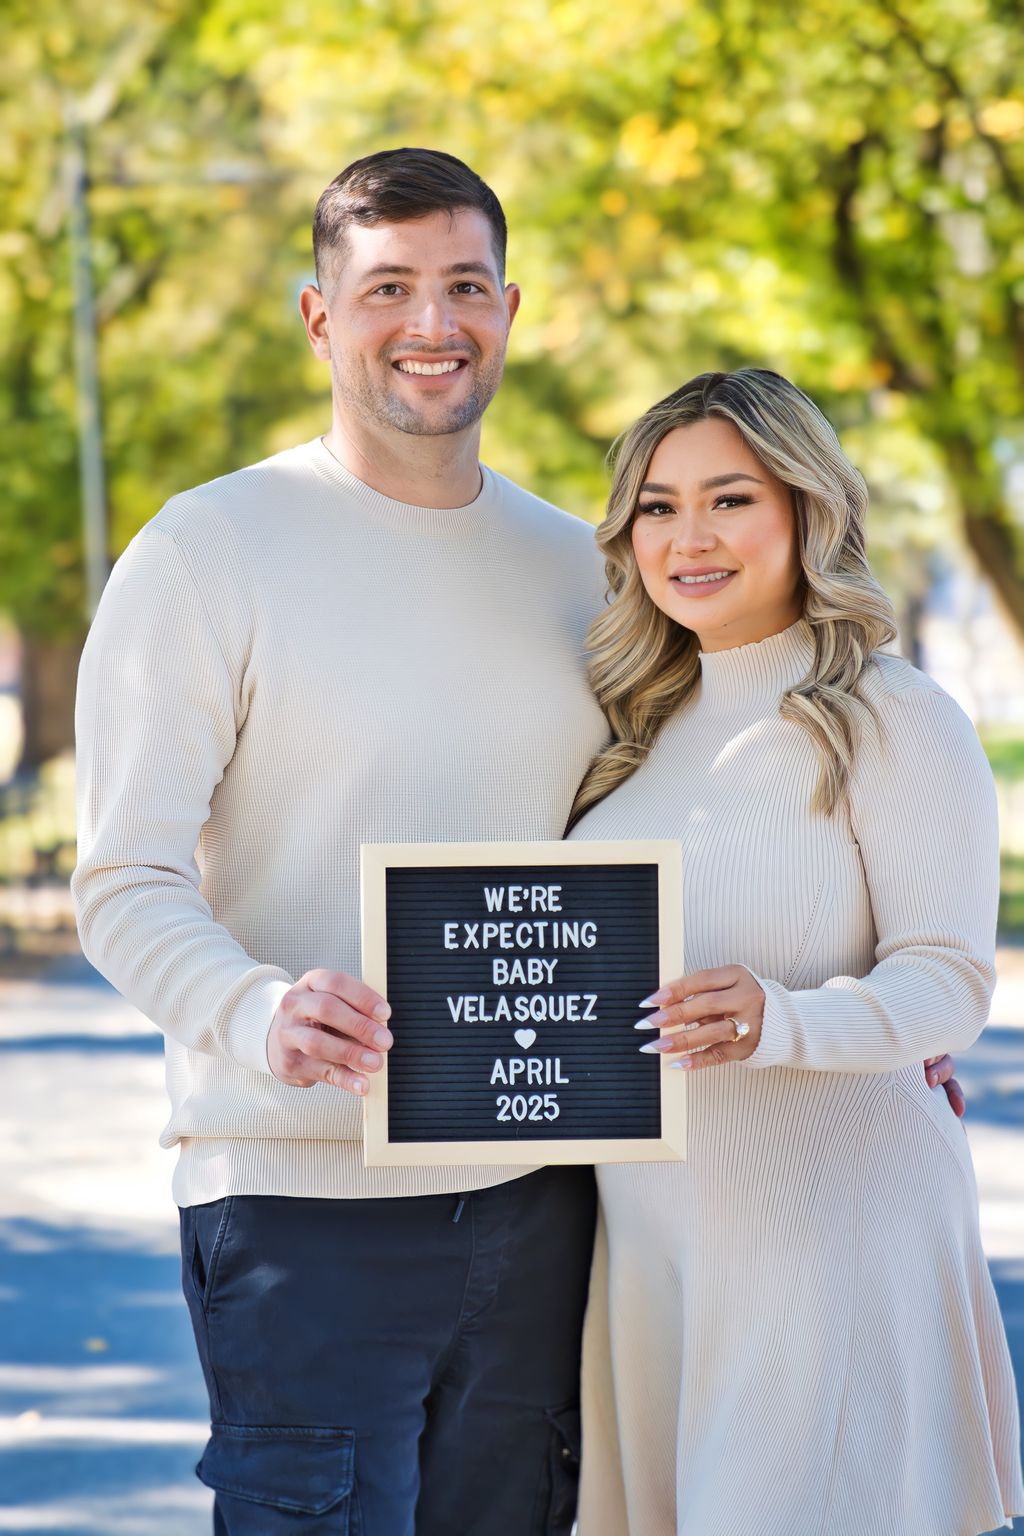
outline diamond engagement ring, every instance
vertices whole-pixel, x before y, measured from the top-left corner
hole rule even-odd
[[[731,1017],[726,1021],[732,1023],[735,1029],[735,1033],[733,1037],[733,1044],[746,1037],[750,1031],[750,1024]]]

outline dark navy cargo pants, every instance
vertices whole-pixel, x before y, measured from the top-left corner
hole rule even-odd
[[[237,1196],[182,1210],[183,1280],[211,1402],[211,1437],[197,1472],[215,1492],[214,1536],[535,1536],[569,1536],[575,1512],[579,1449],[579,1353],[595,1219],[594,1172],[575,1167],[546,1170],[459,1198],[453,1195],[354,1200]]]

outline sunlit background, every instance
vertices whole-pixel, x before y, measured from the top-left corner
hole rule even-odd
[[[168,1168],[153,1146],[162,1116],[158,1038],[96,982],[78,956],[65,883],[73,861],[73,688],[88,613],[110,562],[168,495],[322,432],[328,420],[328,377],[307,350],[296,308],[297,291],[313,275],[308,225],[318,192],[347,161],[383,147],[426,144],[466,158],[500,194],[510,222],[509,274],[524,290],[504,385],[485,422],[486,461],[586,519],[601,516],[608,443],[641,409],[701,369],[755,363],[789,374],[825,408],[872,488],[870,554],[900,613],[902,649],[955,695],[975,719],[996,776],[1003,818],[1000,980],[994,1027],[965,1066],[988,1247],[1017,1356],[1024,1359],[1024,1188],[1024,1047],[1024,706],[1024,26],[1011,0],[667,0],[621,8],[602,0],[405,0],[6,0],[0,25],[0,392],[0,1049],[0,1138],[15,1170],[1,1233],[7,1285],[0,1292],[0,1437],[0,1529],[174,1535],[203,1529],[204,1494],[188,1480],[203,1411],[174,1290]]]

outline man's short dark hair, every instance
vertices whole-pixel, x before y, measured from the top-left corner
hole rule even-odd
[[[444,152],[419,148],[402,148],[379,152],[353,162],[332,181],[319,198],[313,219],[313,248],[318,284],[322,292],[335,278],[344,257],[347,228],[352,224],[371,226],[384,222],[405,222],[440,212],[451,214],[466,208],[479,210],[489,222],[500,276],[504,274],[507,237],[506,219],[498,198],[482,179],[459,159]]]

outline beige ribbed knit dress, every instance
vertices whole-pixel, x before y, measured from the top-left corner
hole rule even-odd
[[[927,1089],[921,1059],[943,1050],[966,1050],[985,1023],[992,984],[998,850],[992,782],[973,728],[949,696],[900,659],[878,656],[865,688],[879,715],[883,737],[864,732],[845,809],[829,820],[809,810],[818,765],[807,733],[778,717],[780,693],[805,675],[812,652],[803,622],[765,642],[703,656],[699,693],[668,723],[645,765],[577,825],[576,838],[679,837],[684,847],[686,970],[741,962],[757,976],[767,994],[762,1041],[750,1060],[692,1074],[688,1162],[604,1167],[599,1174],[608,1250],[600,1243],[588,1326],[581,1536],[975,1536],[1023,1509],[1015,1388],[1006,1342],[979,1237],[976,1189],[967,1139],[941,1092]]]

